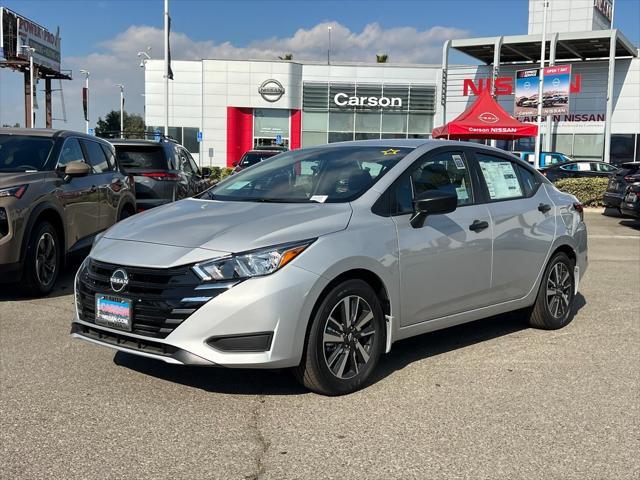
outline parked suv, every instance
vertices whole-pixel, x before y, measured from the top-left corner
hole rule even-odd
[[[618,171],[610,178],[607,189],[604,195],[603,199],[605,206],[616,209],[620,212],[621,203],[626,191],[629,186],[640,181],[640,162],[629,162],[618,165]]]
[[[162,139],[161,141],[143,140],[109,139],[115,148],[118,161],[124,170],[134,178],[138,210],[143,211],[154,207],[198,194],[209,186],[206,179],[210,174],[210,169],[206,168],[200,169],[195,162],[188,150],[172,139]]]
[[[113,147],[107,142],[98,138],[70,131],[29,129],[11,129],[1,128],[0,133],[0,280],[6,282],[20,282],[33,294],[44,295],[53,288],[61,266],[67,255],[90,247],[95,234],[108,228],[118,221],[135,213],[135,200],[132,180],[119,170]]]
[[[587,266],[587,234],[580,205],[574,196],[559,191],[535,169],[499,149],[462,142],[423,140],[380,140],[338,143],[288,152],[229,177],[194,200],[188,199],[130,218],[103,234],[78,272],[75,284],[77,311],[71,334],[97,344],[175,364],[270,368],[292,367],[300,382],[316,392],[333,395],[351,392],[367,383],[382,353],[389,352],[394,341],[516,309],[527,309],[531,325],[545,329],[560,329],[572,320],[574,299]]]
[[[258,148],[254,150],[247,151],[243,156],[239,162],[234,163],[234,168],[233,173],[239,172],[249,167],[281,153],[282,153],[282,150],[269,149],[262,147],[264,148]]]

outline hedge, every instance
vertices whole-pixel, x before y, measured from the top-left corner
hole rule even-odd
[[[225,167],[211,167],[211,174],[208,180],[213,186],[228,176],[232,173],[233,169]]]
[[[600,206],[604,206],[603,197],[608,185],[609,178],[568,178],[557,180],[554,184],[558,189],[564,192],[575,195],[583,205],[595,207]]]

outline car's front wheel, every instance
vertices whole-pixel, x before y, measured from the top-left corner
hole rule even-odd
[[[317,393],[328,395],[340,395],[350,393],[364,386],[374,370],[385,344],[385,325],[383,311],[376,293],[365,281],[354,279],[342,282],[332,289],[322,300],[313,317],[301,364],[293,371],[304,386]]]
[[[558,252],[550,260],[544,273],[536,301],[531,312],[529,322],[534,328],[549,329],[560,329],[572,321],[575,286],[574,265],[570,258],[564,252]]]
[[[25,261],[25,271],[23,281],[23,286],[30,294],[38,296],[46,295],[52,290],[59,273],[61,262],[61,247],[58,241],[59,236],[56,231],[50,223],[45,221],[37,224],[34,228],[28,243]]]

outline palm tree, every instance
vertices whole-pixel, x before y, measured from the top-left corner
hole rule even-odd
[[[277,57],[281,60],[290,61],[293,59],[293,54],[291,53],[286,53],[282,56]]]
[[[388,54],[376,54],[376,59],[377,63],[387,63],[389,58]]]

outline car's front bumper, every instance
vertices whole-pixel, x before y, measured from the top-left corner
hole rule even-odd
[[[315,300],[325,282],[315,274],[290,264],[284,269],[268,276],[246,280],[215,296],[188,317],[165,338],[153,338],[101,326],[80,319],[77,314],[72,326],[72,336],[115,349],[176,364],[213,365],[229,367],[264,368],[284,368],[298,365],[301,358],[307,326]],[[223,345],[211,339],[222,339],[253,336],[269,335],[268,348],[263,351],[224,351],[212,345]],[[206,290],[202,290],[202,295],[206,295]]]

